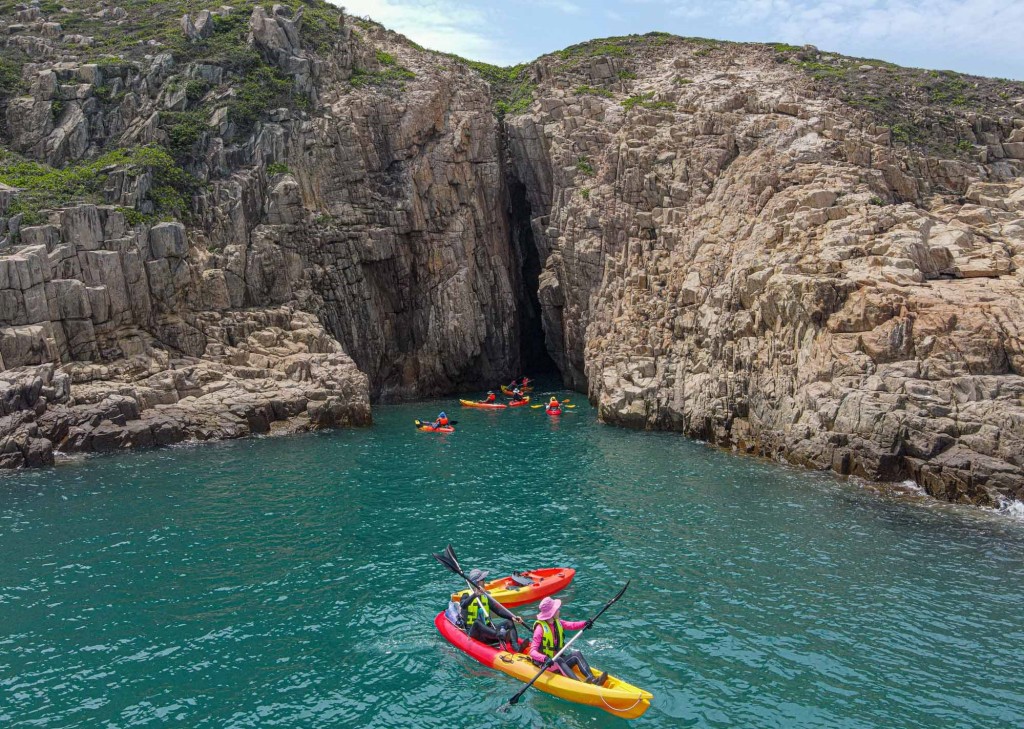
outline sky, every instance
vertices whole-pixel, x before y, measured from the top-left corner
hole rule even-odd
[[[498,3],[479,0],[331,0],[351,14],[367,16],[429,48],[504,66],[522,62],[591,38],[655,31],[736,41],[784,42],[796,45],[813,44],[820,49],[860,57],[881,59],[904,65],[1024,80],[1024,0],[591,0],[507,0]]]

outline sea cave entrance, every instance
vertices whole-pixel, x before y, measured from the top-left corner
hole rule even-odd
[[[539,279],[542,268],[542,262],[535,241],[531,224],[532,212],[523,183],[513,178],[509,183],[510,207],[510,229],[512,250],[518,266],[517,306],[519,314],[519,332],[521,372],[532,377],[562,377],[559,368],[549,352],[544,330],[541,305],[538,297]]]

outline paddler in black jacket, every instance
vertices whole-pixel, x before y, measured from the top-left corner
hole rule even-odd
[[[459,603],[462,620],[470,637],[481,642],[511,647],[512,651],[519,650],[520,645],[515,624],[524,625],[524,620],[510,611],[484,592],[483,581],[489,573],[478,569],[474,569],[467,575],[474,586],[469,593],[461,598]],[[492,612],[506,621],[496,628],[491,621]]]

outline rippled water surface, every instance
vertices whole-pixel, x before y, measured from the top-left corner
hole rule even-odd
[[[564,593],[566,617],[587,616],[631,577],[632,587],[580,642],[595,664],[655,693],[653,706],[636,727],[1008,727],[1024,725],[1024,524],[1013,519],[867,491],[856,484],[720,452],[673,435],[628,432],[599,426],[584,402],[557,422],[535,410],[458,412],[459,431],[450,437],[415,432],[410,420],[435,414],[439,403],[379,407],[373,429],[244,441],[97,458],[51,470],[0,475],[0,726],[93,727],[161,726],[222,727],[624,727],[625,721],[535,692],[508,714],[495,709],[522,685],[471,661],[442,640],[430,622],[457,581],[428,556],[452,541],[464,565],[502,573],[533,566],[572,565],[578,580]]]

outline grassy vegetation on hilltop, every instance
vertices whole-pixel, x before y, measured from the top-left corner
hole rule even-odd
[[[768,44],[778,62],[791,64],[806,73],[823,90],[850,105],[870,112],[881,125],[890,127],[895,142],[919,147],[926,151],[952,157],[973,152],[973,144],[964,135],[967,114],[981,111],[990,116],[1019,116],[1013,105],[1024,98],[1024,82],[974,76],[953,72],[902,67],[885,61],[856,58],[821,52],[811,47],[802,48],[785,44]]]

